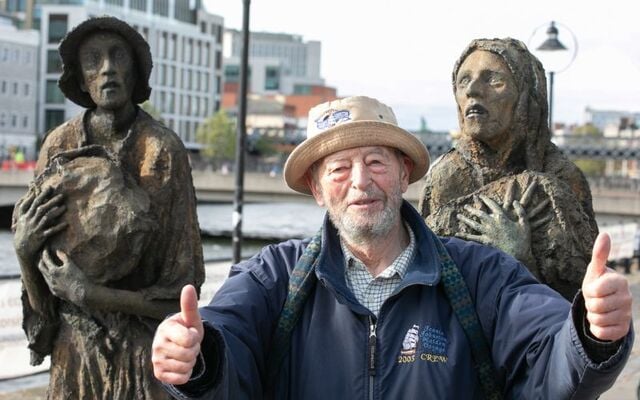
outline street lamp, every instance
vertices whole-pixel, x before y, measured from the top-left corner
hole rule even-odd
[[[233,254],[232,261],[235,265],[241,261],[242,233],[243,207],[244,181],[244,156],[246,144],[247,77],[248,73],[249,30],[250,0],[243,0],[243,19],[242,34],[243,44],[241,58],[240,78],[239,97],[238,95],[239,107],[237,129],[235,175],[234,209],[232,216],[233,233],[232,236],[232,248]]]
[[[574,60],[577,53],[577,41],[574,34],[568,28],[561,24],[561,27],[569,33],[573,41],[571,48],[568,47],[558,39],[559,32],[555,21],[551,21],[546,30],[546,40],[535,49],[534,53],[541,61],[549,74],[549,108],[548,112],[549,120],[549,128],[553,134],[553,96],[554,78],[555,74],[566,70]],[[531,48],[531,42],[535,40],[536,33],[540,31],[544,25],[537,28],[530,39],[529,47]]]

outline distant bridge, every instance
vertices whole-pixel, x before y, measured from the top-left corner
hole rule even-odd
[[[606,160],[640,160],[640,138],[597,138],[581,136],[559,136],[554,138],[554,142],[565,155],[572,160],[579,159]],[[448,151],[452,146],[453,142],[445,135],[440,134],[434,135],[423,134],[419,136],[426,145],[433,160]]]
[[[601,214],[640,217],[640,186],[630,186],[626,188],[612,188],[591,184],[595,214]],[[245,202],[254,202],[313,201],[312,197],[302,195],[289,189],[284,182],[281,175],[271,176],[261,173],[247,173],[244,180],[245,186],[244,198]],[[211,172],[193,171],[193,179],[197,198],[199,202],[233,202],[235,181],[232,173],[227,175]],[[32,173],[27,171],[0,172],[0,207],[10,207],[25,193],[29,182],[32,178]],[[422,181],[411,184],[404,198],[417,205],[421,190]]]

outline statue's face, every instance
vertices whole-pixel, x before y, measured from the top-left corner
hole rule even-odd
[[[83,41],[79,49],[79,55],[80,67],[82,72],[81,89],[88,93],[98,108],[113,110],[122,109],[131,100],[136,80],[133,51],[131,47],[120,35],[110,32],[95,32]]]
[[[508,139],[512,122],[514,118],[513,114],[518,98],[517,86],[510,70],[503,60],[497,55],[488,51],[476,50],[467,57],[459,68],[455,84],[455,94],[461,131],[463,135],[467,135],[488,145],[497,151],[504,143],[510,143]]]

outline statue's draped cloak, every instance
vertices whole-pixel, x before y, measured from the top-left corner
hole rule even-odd
[[[61,233],[68,238],[54,238],[46,244],[52,248],[63,248],[94,283],[113,288],[141,292],[147,300],[179,300],[181,288],[186,284],[194,284],[198,289],[205,278],[195,199],[187,153],[177,135],[138,108],[136,118],[126,137],[109,148],[88,144],[85,126],[88,112],[83,113],[52,131],[45,139],[36,168],[35,191],[39,185],[53,182],[69,182],[68,175],[90,173],[92,169],[106,176],[87,176],[96,182],[83,186],[89,192],[86,206],[79,202],[77,193],[67,193],[68,211],[62,218],[85,217],[82,224],[67,221],[76,229]],[[23,290],[24,328],[29,340],[33,364],[40,364],[46,355],[51,355],[51,372],[48,399],[155,399],[167,397],[152,374],[151,355],[152,338],[159,321],[151,318],[119,312],[108,312],[80,307],[45,293],[40,295],[50,298],[49,312],[44,315],[34,312]],[[129,224],[135,227],[126,231],[127,239],[114,244],[109,239],[118,223],[124,227]],[[112,221],[90,221],[102,215],[112,215]],[[108,210],[115,202],[125,202],[116,210]],[[67,244],[69,238],[77,239],[75,247]],[[103,211],[90,210],[92,206],[106,207]],[[121,186],[120,194],[110,193]],[[77,153],[68,161],[65,155]],[[92,239],[96,254],[91,254]],[[124,213],[129,219],[123,223]],[[83,234],[94,237],[82,238]]]
[[[500,57],[511,72],[518,91],[518,97],[514,108],[509,133],[503,137],[500,149],[492,149],[486,144],[471,137],[463,131],[455,147],[434,163],[427,175],[419,207],[427,223],[437,234],[453,236],[460,232],[478,234],[456,219],[456,214],[464,212],[464,204],[477,208],[483,206],[477,195],[484,194],[501,204],[509,183],[515,183],[516,200],[520,199],[527,186],[535,179],[539,182],[526,211],[530,211],[548,197],[550,203],[534,220],[551,216],[550,221],[532,231],[531,248],[536,265],[527,265],[532,273],[542,282],[547,284],[571,301],[579,288],[591,255],[591,248],[598,232],[588,183],[579,169],[561,153],[551,141],[551,133],[548,127],[548,108],[545,73],[541,63],[528,50],[522,42],[507,38],[503,39],[478,39],[471,42],[464,50],[454,66],[452,77],[452,87],[455,95],[458,72],[466,57],[476,51],[488,51]],[[458,105],[458,116],[461,127],[464,120],[463,110]]]
[[[591,255],[591,248],[598,231],[592,207],[590,190],[584,177],[577,167],[562,155],[553,144],[549,144],[542,161],[541,171],[517,169],[494,168],[474,162],[465,152],[465,146],[461,146],[461,150],[452,149],[435,162],[426,177],[419,208],[428,225],[439,235],[454,236],[461,232],[472,233],[467,226],[456,218],[456,214],[464,212],[464,204],[476,208],[482,205],[477,195],[484,194],[501,204],[509,183],[514,181],[516,190],[515,200],[519,198],[534,179],[539,181],[531,202],[526,209],[530,211],[547,197],[551,202],[534,220],[550,216],[550,221],[532,231],[531,246],[536,265],[529,270],[542,282],[547,284],[571,301],[580,286]]]

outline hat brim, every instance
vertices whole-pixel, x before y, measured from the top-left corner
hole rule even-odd
[[[352,148],[366,146],[385,146],[398,149],[411,159],[414,166],[409,178],[409,184],[422,178],[426,173],[430,164],[430,157],[424,144],[416,137],[407,131],[394,125],[377,121],[356,121],[338,125],[306,140],[296,147],[287,160],[284,169],[284,180],[290,188],[298,192],[311,195],[311,191],[307,184],[305,175],[309,168],[317,161],[333,153]]]

